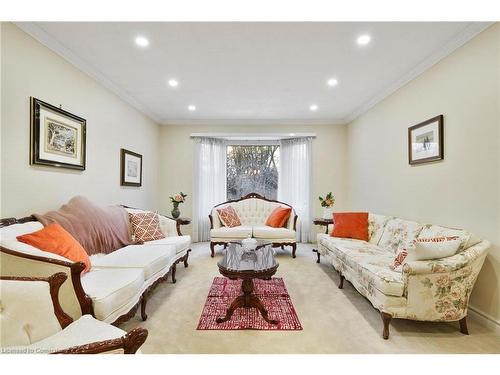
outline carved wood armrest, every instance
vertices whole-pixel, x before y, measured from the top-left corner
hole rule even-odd
[[[96,342],[79,346],[75,346],[51,354],[97,354],[119,349],[123,349],[125,354],[135,354],[145,341],[148,335],[148,331],[143,328],[136,328],[119,338]]]

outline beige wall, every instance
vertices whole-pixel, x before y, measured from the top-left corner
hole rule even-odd
[[[167,197],[171,194],[180,191],[186,192],[189,196],[185,204],[180,205],[181,214],[192,217],[193,167],[194,144],[190,137],[190,133],[254,133],[258,134],[273,133],[296,133],[300,132],[315,133],[316,137],[313,141],[312,157],[313,161],[312,193],[314,214],[321,217],[322,211],[317,197],[331,190],[337,200],[335,207],[339,210],[345,210],[347,206],[345,186],[346,144],[346,127],[342,125],[309,125],[305,126],[295,125],[276,125],[264,126],[256,125],[248,126],[226,125],[222,126],[192,125],[171,125],[161,127],[161,159],[160,172],[162,199],[160,206],[164,212],[168,212],[172,209]],[[186,228],[186,233],[191,233],[191,226]]]
[[[158,200],[157,164],[159,145],[158,140],[159,126],[63,59],[10,23],[2,23],[1,29],[1,78],[2,82],[1,135],[2,158],[1,163],[2,191],[1,216],[19,216],[56,208],[73,196],[79,194],[84,195],[100,204],[122,203],[136,206],[154,208]],[[69,111],[87,120],[87,168],[84,172],[29,165],[30,95]],[[143,154],[143,187],[120,187],[120,151],[122,147]]]
[[[500,322],[500,136],[499,132],[500,124],[500,60],[499,56],[500,28],[497,23],[417,78],[348,125],[348,187],[350,207],[355,210],[365,210],[394,215],[427,223],[433,223],[468,229],[493,243],[471,298],[472,306]],[[439,114],[444,114],[444,161],[417,166],[409,166],[407,158],[407,128]]]

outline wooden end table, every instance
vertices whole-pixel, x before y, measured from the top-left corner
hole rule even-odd
[[[278,324],[278,321],[269,318],[267,310],[257,296],[253,292],[254,286],[253,279],[270,279],[275,273],[279,265],[275,258],[271,243],[259,241],[255,250],[245,250],[239,241],[235,241],[229,243],[222,260],[218,262],[219,272],[224,276],[230,279],[242,279],[242,294],[235,298],[228,308],[224,317],[220,317],[216,319],[216,323],[222,323],[229,320],[237,308],[257,308],[265,321],[271,324]]]
[[[191,223],[191,219],[186,217],[180,217],[176,219],[171,217],[167,216],[169,218],[175,221],[176,221],[176,226],[177,232],[179,236],[183,236],[182,235],[180,227],[183,225],[188,225]]]
[[[333,219],[331,218],[327,219],[325,218],[316,218],[312,221],[314,225],[325,226],[325,234],[328,234],[328,225],[333,224]],[[311,250],[317,254],[317,263],[320,263],[320,254],[317,249],[313,249]]]

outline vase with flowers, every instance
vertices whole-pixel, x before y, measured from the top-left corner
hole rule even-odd
[[[180,203],[184,203],[187,196],[188,195],[181,192],[169,197],[173,205],[173,210],[172,208],[171,214],[174,219],[176,219],[180,216],[179,205]]]
[[[332,192],[329,192],[324,198],[320,196],[319,195],[319,200],[323,209],[323,218],[328,219],[332,218],[333,212],[333,206],[335,202],[335,198],[333,196]]]

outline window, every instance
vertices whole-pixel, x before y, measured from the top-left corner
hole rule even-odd
[[[279,145],[229,145],[227,148],[226,168],[227,182],[227,199],[237,199],[249,193],[254,192],[258,193],[270,199],[277,199],[278,187]]]

